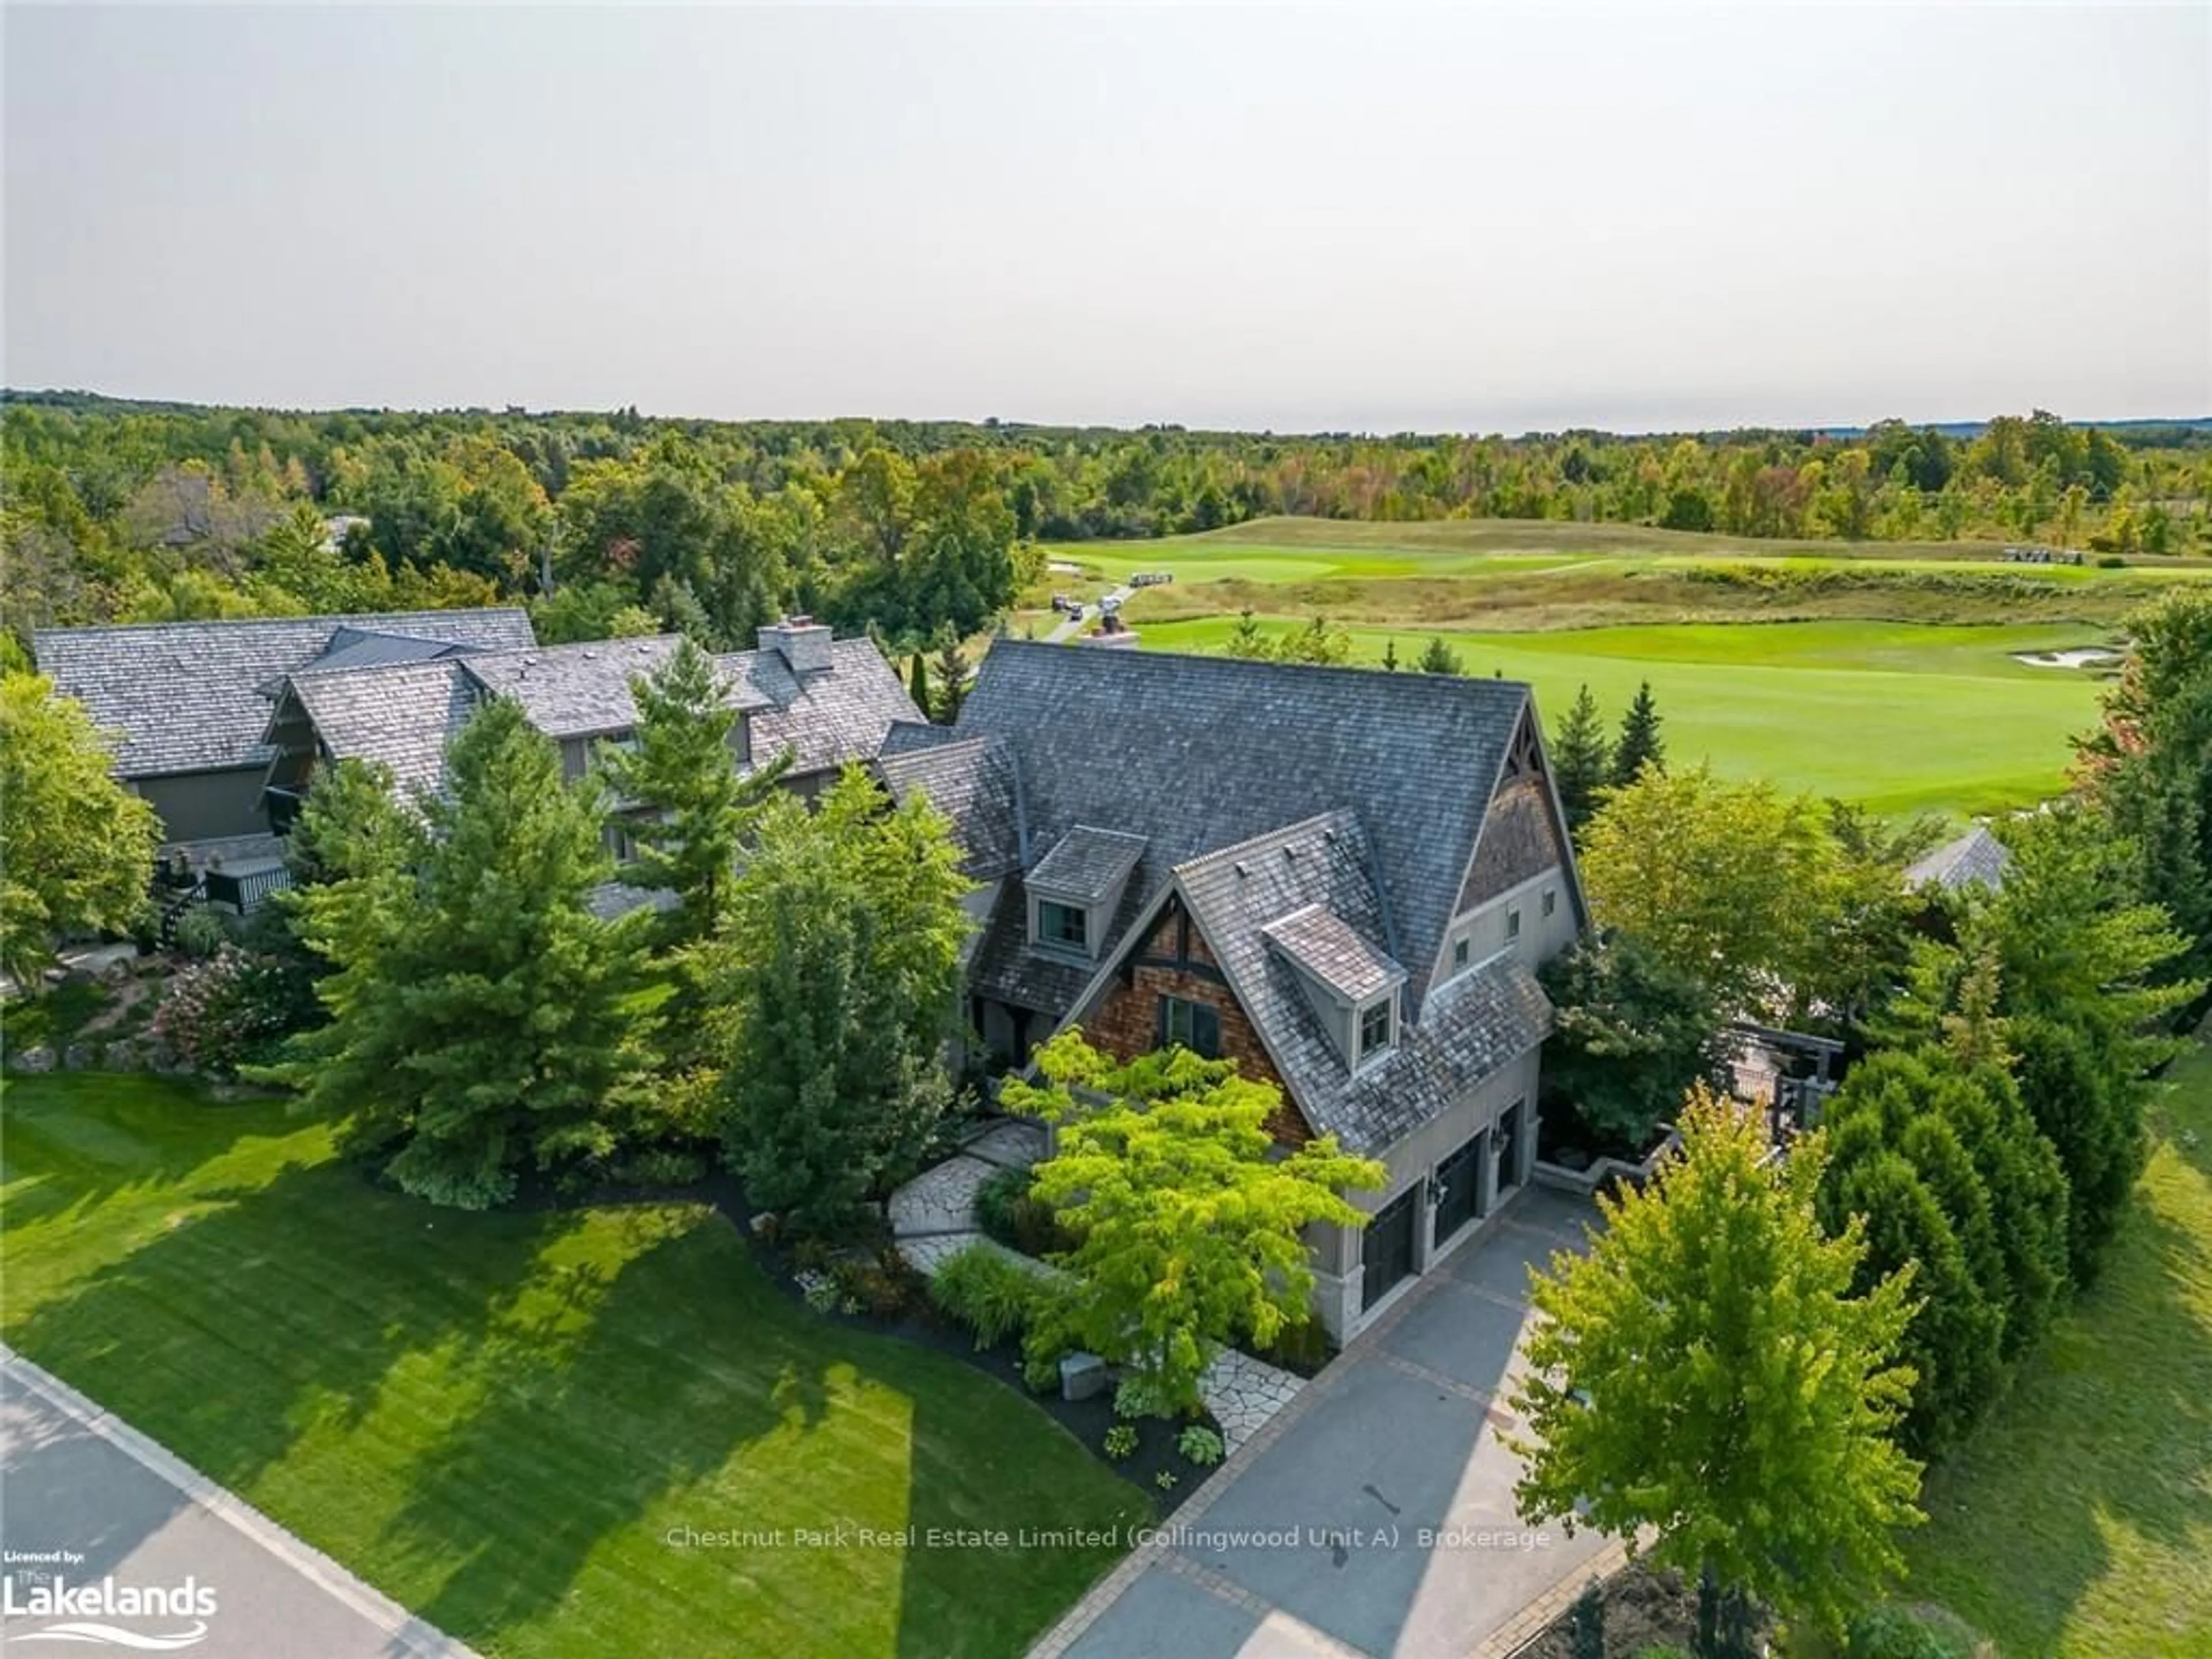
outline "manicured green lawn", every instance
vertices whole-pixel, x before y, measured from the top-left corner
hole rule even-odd
[[[2081,672],[2022,666],[2009,653],[2100,642],[2094,632],[2062,626],[1941,628],[1881,622],[1626,627],[1541,633],[1444,633],[1472,673],[1498,672],[1532,683],[1547,720],[1555,723],[1584,682],[1613,721],[1643,679],[1650,680],[1665,720],[1669,757],[1678,763],[1703,757],[1729,775],[1769,777],[1788,788],[1856,800],[1887,815],[1928,810],[1962,816],[2033,803],[2062,789],[2073,736],[2094,722],[2098,683]],[[1139,626],[1147,648],[1213,651],[1224,648],[1236,622],[1220,617]],[[1391,641],[1409,667],[1432,631],[1351,629],[1356,659],[1377,662]],[[1292,618],[1267,621],[1269,633],[1295,629]]]
[[[6,1340],[437,1626],[492,1656],[937,1656],[1016,1654],[1113,1560],[1118,1550],[902,1545],[897,1528],[1113,1528],[1149,1514],[1147,1497],[1111,1474],[1029,1401],[951,1358],[832,1326],[776,1293],[726,1220],[699,1205],[663,1204],[557,1213],[461,1216],[375,1190],[333,1158],[329,1130],[288,1117],[281,1103],[222,1104],[156,1079],[78,1075],[11,1081],[3,1103]],[[781,1547],[678,1547],[670,1533],[783,1529]],[[846,1527],[842,1546],[793,1536]]]
[[[1759,562],[1806,570],[1904,562],[1924,570],[2026,575],[2065,581],[2154,580],[2177,574],[2212,577],[2212,561],[2148,561],[2118,572],[2087,566],[2029,566],[2004,562],[2002,544],[1976,542],[1856,543],[1757,538],[1668,531],[1632,525],[1492,520],[1438,520],[1393,523],[1271,516],[1209,532],[1149,540],[1070,543],[1048,545],[1049,557],[1089,565],[1111,579],[1145,570],[1171,569],[1179,582],[1243,580],[1273,582],[1341,577],[1370,578],[1498,574],[1593,562],[1647,562],[1680,568],[1700,564]]]
[[[1990,1634],[2008,1659],[2203,1659],[2212,1651],[2212,1046],[2175,1068],[2172,1090],[2154,1115],[2158,1134],[2149,1167],[2105,1274],[2033,1358],[1988,1425],[1929,1481],[1929,1523],[1910,1538],[1911,1596],[1943,1602]]]

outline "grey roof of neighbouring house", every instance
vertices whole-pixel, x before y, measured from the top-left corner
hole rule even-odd
[[[434,793],[442,783],[446,748],[477,704],[477,688],[455,659],[443,659],[325,672],[304,672],[292,678],[289,692],[306,711],[321,743],[337,759],[354,758],[388,767],[403,797],[418,792]]]
[[[1081,903],[1096,903],[1107,896],[1124,880],[1144,853],[1146,837],[1078,824],[1058,840],[1027,874],[1027,884],[1032,890]]]
[[[425,661],[465,653],[469,647],[450,642],[342,626],[336,630],[319,654],[293,672],[323,673],[396,663]]]
[[[39,665],[62,693],[84,703],[96,723],[122,734],[115,767],[119,776],[139,777],[249,767],[269,758],[264,742],[275,684],[323,653],[342,629],[360,635],[397,635],[489,651],[531,645],[533,640],[526,615],[518,608],[121,625],[37,630],[33,645]]]
[[[672,656],[681,636],[665,635],[583,642],[476,656],[468,660],[468,672],[490,692],[514,699],[532,726],[555,738],[602,735],[628,730],[635,725],[636,710],[629,684],[633,678],[650,675]]]
[[[652,672],[673,653],[677,635],[459,655],[434,661],[299,672],[291,677],[291,688],[313,721],[317,737],[333,757],[384,762],[404,787],[434,789],[442,778],[444,748],[482,694],[513,697],[532,726],[556,739],[603,736],[631,729],[637,718],[631,678]],[[872,757],[892,722],[916,715],[902,685],[868,639],[836,642],[831,669],[794,675],[775,650],[733,653],[713,659],[733,704],[746,714],[754,764],[765,765],[788,746],[795,750],[794,775]]]
[[[1299,908],[1262,927],[1262,935],[1290,960],[1335,994],[1353,1004],[1370,999],[1405,979],[1406,972],[1389,955],[1323,905],[1316,903]]]
[[[1373,845],[1357,814],[1337,810],[1178,866],[1173,878],[1204,938],[1300,1109],[1316,1132],[1336,1133],[1347,1148],[1362,1153],[1382,1149],[1446,1109],[1500,1066],[1541,1042],[1551,1030],[1553,1007],[1528,969],[1510,955],[1442,981],[1432,990],[1418,1023],[1401,1022],[1399,1043],[1389,1054],[1352,1072],[1299,981],[1298,971],[1271,939],[1286,920],[1323,913],[1369,957],[1389,963],[1393,920],[1373,880]]]
[[[1985,826],[1978,826],[1966,834],[1934,850],[1905,871],[1904,884],[1913,890],[1931,884],[1954,892],[1970,886],[1995,888],[2002,885],[2012,858],[2008,851]]]
[[[774,648],[717,657],[716,661],[738,681],[741,707],[747,708],[751,757],[755,766],[765,766],[787,748],[793,751],[793,776],[874,759],[892,727],[902,722],[924,723],[903,683],[870,639],[862,636],[832,641],[832,668],[795,674]]]
[[[1023,814],[1011,752],[1004,742],[994,737],[957,740],[947,729],[901,724],[893,726],[877,759],[877,770],[895,799],[902,802],[918,792],[950,821],[963,856],[963,871],[978,883],[994,881],[1021,869],[1024,851]],[[918,736],[923,731],[939,734],[933,739]]]
[[[1395,927],[1382,946],[1410,971],[1408,1012],[1419,1011],[1502,759],[1528,702],[1526,686],[1508,681],[1304,666],[1149,652],[1099,652],[1001,638],[988,652],[955,727],[956,738],[997,737],[1012,753],[1031,854],[1053,847],[1080,824],[1147,838],[1102,952],[1111,954],[1123,929],[1182,862],[1334,810],[1354,812],[1371,848],[1374,885]],[[978,991],[1060,1017],[1086,979],[1028,945],[1003,896],[974,969]]]

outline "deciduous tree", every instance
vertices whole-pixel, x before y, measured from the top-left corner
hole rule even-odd
[[[1221,1346],[1243,1335],[1264,1346],[1285,1326],[1305,1319],[1315,1279],[1301,1229],[1313,1224],[1358,1224],[1364,1219],[1342,1193],[1382,1184],[1382,1165],[1343,1153],[1329,1135],[1279,1157],[1266,1124],[1281,1100],[1273,1086],[1239,1076],[1233,1060],[1208,1060],[1179,1047],[1117,1065],[1072,1030],[1053,1039],[1036,1056],[1042,1085],[1008,1079],[1005,1103],[1058,1125],[1058,1153],[1036,1169],[1032,1194],[1054,1206],[1080,1242],[1054,1260],[1073,1279],[1072,1292],[1048,1314],[1045,1343],[1077,1344],[1131,1367],[1167,1410],[1196,1410],[1199,1379]]]
[[[1723,1601],[1751,1596],[1834,1629],[1863,1594],[1901,1565],[1893,1531],[1923,1519],[1915,1507],[1920,1468],[1892,1438],[1912,1379],[1893,1358],[1912,1313],[1906,1273],[1857,1286],[1866,1240],[1856,1226],[1829,1237],[1814,1211],[1826,1155],[1817,1135],[1802,1139],[1786,1161],[1771,1162],[1762,1121],[1698,1091],[1683,1111],[1684,1147],[1646,1189],[1600,1200],[1607,1224],[1582,1255],[1562,1254],[1532,1282],[1536,1321],[1511,1405],[1528,1427],[1510,1443],[1528,1462],[1516,1496],[1524,1516],[1590,1526],[1701,1581],[1701,1646],[1710,1653]]]
[[[1540,977],[1558,1012],[1554,1033],[1546,1049],[1544,1079],[1607,1149],[1641,1156],[1657,1126],[1673,1116],[1693,1084],[1717,1081],[1721,1066],[1716,1042],[1720,1020],[1711,994],[1701,981],[1658,959],[1632,935],[1614,932],[1583,940],[1540,969]]]
[[[113,748],[80,702],[55,695],[51,680],[18,672],[0,677],[0,968],[33,994],[54,957],[57,937],[70,932],[127,929],[147,906],[159,826],[152,805],[125,790],[112,776]]]
[[[1702,765],[1674,775],[1649,769],[1613,792],[1584,832],[1580,868],[1596,921],[1634,936],[1666,965],[1711,986],[1726,1010],[1744,1007],[1772,998],[1802,972],[1813,939],[1818,903],[1830,880],[1836,852],[1812,803],[1784,795],[1770,784],[1723,781]]]

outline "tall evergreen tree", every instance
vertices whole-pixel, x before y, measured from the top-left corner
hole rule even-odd
[[[970,926],[959,902],[967,889],[946,825],[920,796],[890,810],[872,781],[854,767],[826,795],[817,813],[787,796],[771,803],[732,895],[731,915],[714,951],[715,981],[728,998],[724,1151],[757,1204],[814,1233],[832,1233],[852,1222],[866,1200],[913,1165],[950,1101],[940,1054],[958,1018],[960,946]]]
[[[618,821],[637,849],[624,878],[638,886],[673,891],[678,904],[659,920],[659,937],[669,945],[696,942],[712,932],[722,915],[742,835],[761,804],[776,787],[789,764],[787,754],[744,778],[738,776],[732,740],[739,717],[710,658],[687,637],[659,668],[630,682],[637,712],[634,747],[604,746],[599,757],[608,783],[626,811]]]
[[[930,715],[934,702],[931,686],[927,654],[918,649],[911,659],[909,672],[908,692],[910,701],[927,717]]]
[[[1386,648],[1382,661],[1382,665],[1386,672],[1397,672],[1401,665],[1395,647],[1395,636],[1386,640]]]
[[[1918,1455],[1931,1455],[1959,1442],[1996,1397],[2005,1354],[2010,1279],[1996,1232],[1990,1192],[1935,1096],[1960,1084],[1942,1057],[1887,1050],[1863,1060],[1823,1114],[1831,1151],[1819,1199],[1822,1218],[1832,1236],[1841,1236],[1854,1216],[1863,1221],[1869,1250],[1859,1270],[1863,1285],[1917,1264],[1911,1285],[1917,1306],[1899,1351],[1916,1374],[1911,1407],[1904,1423],[1906,1444]]]
[[[1663,771],[1665,763],[1662,722],[1648,679],[1642,682],[1624,717],[1620,734],[1613,748],[1611,763],[1611,781],[1617,787],[1632,782],[1647,766]]]
[[[1596,811],[1599,793],[1607,785],[1610,774],[1611,750],[1594,696],[1586,682],[1580,688],[1556,734],[1551,754],[1553,775],[1571,830],[1578,830]]]
[[[617,1140],[607,1103],[633,1071],[629,1003],[646,920],[641,911],[610,923],[593,915],[588,896],[610,874],[597,781],[565,781],[556,746],[526,724],[516,703],[500,698],[473,717],[449,750],[447,793],[422,800],[419,819],[376,789],[316,790],[305,810],[318,848],[343,850],[334,878],[305,891],[300,902],[302,937],[335,967],[316,988],[331,1023],[299,1037],[273,1075],[300,1088],[309,1108],[352,1121],[351,1138],[383,1153],[386,1173],[405,1190],[438,1203],[481,1209],[508,1200],[521,1169],[608,1154]]]
[[[959,637],[948,625],[939,629],[936,643],[936,702],[919,702],[917,705],[938,724],[949,726],[955,724],[966,696],[971,672],[963,654]]]

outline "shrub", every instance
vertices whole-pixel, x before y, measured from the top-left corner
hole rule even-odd
[[[1024,1382],[1032,1391],[1041,1395],[1053,1393],[1060,1385],[1059,1356],[1040,1352],[1025,1355],[1023,1368]]]
[[[988,1237],[1020,1253],[1041,1259],[1070,1248],[1073,1243],[1052,1207],[1032,1194],[1033,1170],[1027,1169],[1006,1169],[996,1171],[978,1188],[975,1208],[979,1225]]]
[[[978,1224],[988,1236],[1013,1248],[1013,1208],[1019,1200],[1027,1196],[1031,1177],[1028,1169],[999,1169],[982,1182],[976,1192],[974,1208]]]
[[[1249,1341],[1243,1345],[1255,1358],[1301,1376],[1312,1376],[1333,1357],[1334,1347],[1326,1328],[1317,1320],[1310,1318],[1285,1325],[1268,1343],[1262,1344]]]
[[[906,1287],[879,1261],[848,1257],[836,1262],[830,1272],[844,1300],[854,1304],[853,1311],[864,1310],[878,1316],[889,1317],[901,1312],[906,1302]]]
[[[1601,1585],[1595,1580],[1586,1585],[1571,1607],[1570,1622],[1571,1659],[1605,1659],[1606,1603]]]
[[[805,1285],[802,1294],[805,1304],[815,1312],[825,1315],[839,1310],[842,1297],[836,1282],[826,1277],[814,1279]]]
[[[619,1184],[648,1187],[688,1186],[702,1179],[707,1171],[706,1159],[698,1154],[669,1148],[647,1148],[617,1162],[611,1170],[611,1178]]]
[[[1184,1429],[1177,1439],[1178,1450],[1186,1460],[1199,1467],[1206,1468],[1219,1463],[1225,1455],[1225,1447],[1221,1436],[1214,1431],[1200,1425],[1194,1425]]]
[[[1134,1453],[1138,1445],[1138,1431],[1133,1425],[1127,1423],[1116,1423],[1105,1432],[1103,1443],[1103,1452],[1109,1458],[1117,1461],[1124,1460]]]
[[[1024,1328],[1034,1315],[1039,1301],[1038,1285],[1031,1272],[994,1249],[973,1244],[950,1256],[935,1269],[930,1282],[930,1297],[941,1310],[974,1331],[978,1349],[990,1348]]]
[[[1164,1392],[1152,1378],[1133,1374],[1124,1377],[1116,1389],[1115,1410],[1117,1416],[1131,1419],[1150,1417],[1166,1417],[1175,1414]]]
[[[176,975],[154,1016],[150,1028],[155,1037],[185,1063],[199,1070],[226,1076],[234,1074],[240,1066],[270,1059],[281,1038],[313,1023],[318,1011],[310,981],[295,965],[248,954],[227,943],[209,960],[187,967]]]
[[[1845,1649],[1846,1659],[1972,1659],[1975,1645],[1972,1635],[1952,1616],[1935,1609],[1923,1610],[1893,1605],[1877,1607],[1856,1618],[1849,1627]]]
[[[219,915],[206,905],[194,904],[182,914],[173,927],[173,940],[176,950],[188,957],[203,960],[215,957],[230,940],[229,932]]]
[[[1158,1489],[1164,1492],[1172,1491],[1178,1483],[1178,1478],[1173,1470],[1162,1468],[1157,1472],[1154,1478],[1154,1483]]]

